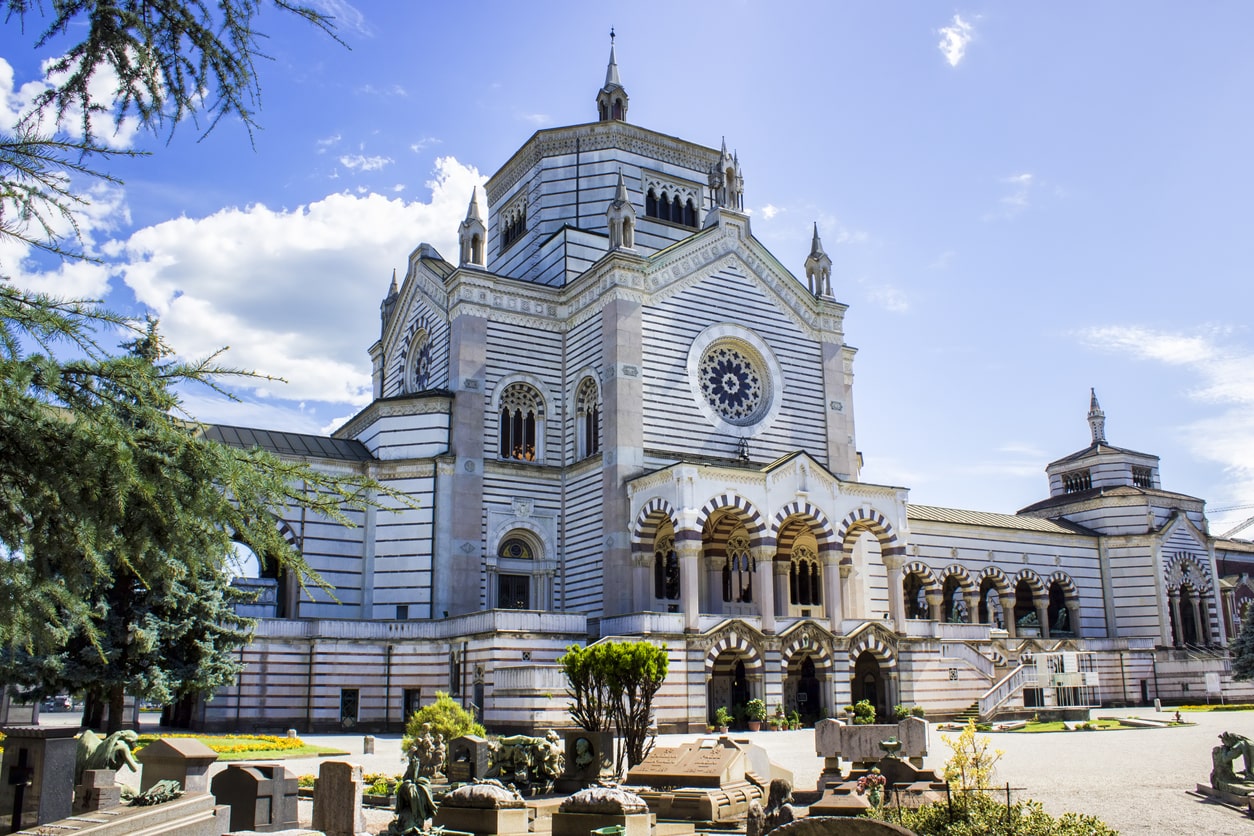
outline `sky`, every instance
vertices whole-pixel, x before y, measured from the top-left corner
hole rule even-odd
[[[717,148],[722,139],[740,155],[753,233],[801,278],[814,221],[833,260],[834,295],[848,306],[845,337],[856,348],[854,404],[863,480],[907,487],[914,503],[1009,513],[1047,496],[1046,463],[1089,445],[1089,390],[1097,389],[1110,443],[1160,456],[1163,488],[1205,498],[1217,535],[1254,515],[1254,336],[1251,332],[1254,198],[1254,5],[1247,3],[972,3],[722,2],[368,3],[310,0],[335,17],[339,42],[267,6],[257,19],[268,58],[259,62],[260,130],[226,119],[206,134],[203,118],[153,136],[128,123],[107,134],[112,145],[151,153],[107,164],[122,185],[77,184],[91,199],[79,222],[98,264],[59,263],[0,240],[0,271],[19,285],[65,296],[99,298],[127,313],[159,316],[164,337],[185,357],[202,357],[229,345],[223,362],[285,379],[238,387],[238,404],[199,390],[184,393],[185,408],[199,420],[316,433],[330,432],[370,400],[369,346],[379,334],[379,306],[393,274],[422,241],[455,260],[456,232],[471,193],[537,129],[596,120],[594,98],[604,79],[611,26],[632,123]],[[34,48],[38,19],[0,26],[0,129],[8,129],[43,83],[43,68],[67,43]]]

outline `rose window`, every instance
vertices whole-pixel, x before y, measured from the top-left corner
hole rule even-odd
[[[745,348],[735,344],[721,343],[711,347],[702,358],[698,372],[701,392],[715,412],[731,424],[742,425],[752,424],[759,416],[767,401],[760,361]]]
[[[414,388],[419,391],[427,389],[430,381],[431,363],[431,349],[429,340],[424,340],[414,361],[413,370]]]

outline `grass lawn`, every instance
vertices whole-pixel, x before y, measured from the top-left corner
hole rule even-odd
[[[1043,722],[1029,723],[1024,728],[1014,730],[1010,733],[1039,733],[1068,731],[1063,721]],[[1085,730],[1096,730],[1125,729],[1134,727],[1124,725],[1117,720],[1093,720],[1083,724],[1073,723],[1073,730],[1080,730],[1079,725],[1086,725],[1091,728]]]
[[[348,755],[345,750],[308,744],[298,738],[290,738],[271,735],[230,735],[173,734],[169,735],[141,735],[136,750],[160,738],[196,739],[218,753],[221,761],[273,760],[328,755]]]

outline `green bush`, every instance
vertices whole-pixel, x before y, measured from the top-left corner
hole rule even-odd
[[[767,709],[763,700],[755,698],[748,701],[745,707],[745,717],[747,721],[754,722],[760,722],[765,721],[767,714]]]
[[[731,713],[727,707],[721,706],[715,711],[715,725],[719,727],[726,727],[731,725],[733,718]]]
[[[1039,802],[1028,800],[1008,806],[980,792],[957,797],[952,809],[944,802],[925,805],[915,808],[886,806],[870,816],[898,824],[921,836],[1117,836],[1117,832],[1096,817],[1074,813],[1066,813],[1056,819],[1045,812]]]
[[[412,714],[406,723],[404,736],[402,742],[403,750],[408,751],[414,739],[422,734],[422,726],[427,723],[431,724],[433,734],[439,733],[447,741],[469,734],[487,736],[483,726],[474,720],[473,714],[462,707],[446,693],[437,691],[435,702],[420,709]]]
[[[876,717],[876,713],[874,705],[867,700],[862,700],[850,706],[846,706],[845,711],[853,715],[853,725],[870,725],[875,723]]]
[[[895,721],[899,722],[911,716],[921,718],[925,718],[926,714],[925,709],[919,705],[896,704],[893,710]]]

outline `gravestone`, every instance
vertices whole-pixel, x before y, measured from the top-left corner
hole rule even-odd
[[[562,792],[570,792],[605,781],[617,781],[618,775],[615,765],[615,739],[612,732],[590,732],[580,729],[564,731],[565,753],[565,764],[563,773],[555,785],[555,789]]]
[[[828,783],[822,797],[808,809],[811,816],[837,817],[860,816],[870,805],[867,796],[857,794],[857,782],[873,769],[878,769],[885,780],[884,804],[895,803],[914,808],[929,803],[946,801],[946,783],[931,769],[923,769],[897,757],[887,756],[880,759],[874,767],[863,769],[855,768],[846,780]]]
[[[93,812],[119,806],[121,802],[121,788],[116,782],[116,771],[104,769],[84,770],[82,782],[75,790],[75,799],[74,808],[76,812]]]
[[[846,725],[832,719],[820,720],[815,727],[815,753],[826,760],[817,788],[821,792],[828,783],[841,781],[841,758],[850,761],[856,766],[868,768],[878,762],[885,752],[880,743],[893,737],[900,742],[900,756],[921,768],[929,747],[929,726],[926,720],[916,717],[909,717],[896,724]]]
[[[638,795],[619,788],[593,787],[578,792],[564,800],[552,817],[552,836],[581,836],[604,828],[619,827],[622,836],[650,836],[653,818],[647,805]]]
[[[485,738],[474,735],[465,735],[454,739],[449,746],[449,763],[445,774],[449,783],[468,782],[485,778],[490,765],[490,744]]]
[[[364,787],[363,773],[361,765],[340,761],[328,761],[321,764],[318,778],[315,783],[312,828],[331,836],[358,836],[365,833],[365,820],[362,808],[362,795]]]
[[[482,836],[491,836],[495,834],[525,834],[529,831],[528,814],[523,798],[515,791],[507,788],[497,781],[487,780],[460,787],[446,794],[440,802],[434,820],[435,827],[466,832]]]
[[[655,747],[641,763],[629,770],[625,783],[647,803],[651,811],[660,818],[699,821],[724,822],[742,818],[754,801],[761,802],[769,779],[751,772],[745,751],[725,735],[717,739],[707,738],[677,747]]]
[[[261,832],[271,832],[294,828],[298,826],[298,780],[282,765],[275,763],[229,764],[225,771],[216,774],[212,782],[212,792],[219,803],[230,806],[230,827],[232,831],[249,830]]]
[[[76,751],[75,728],[44,728],[23,726],[3,728],[5,736],[3,759],[0,763],[0,827],[18,830],[71,816]]]
[[[176,780],[186,793],[205,793],[209,791],[208,770],[219,756],[201,741],[188,738],[162,738],[143,748],[135,757],[142,766],[140,792],[145,792],[161,780]]]

